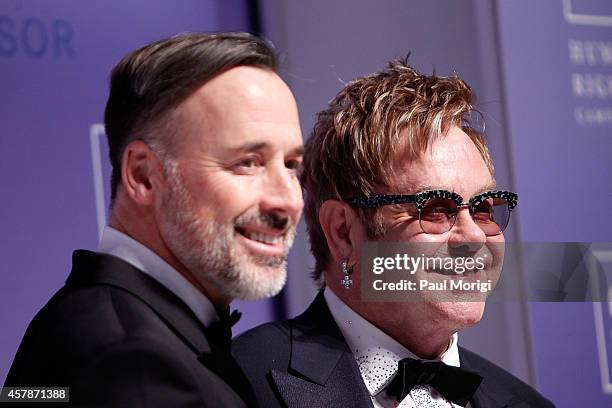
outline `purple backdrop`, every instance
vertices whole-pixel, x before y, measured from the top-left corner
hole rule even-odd
[[[68,0],[44,1],[3,0],[0,4],[0,116],[2,132],[0,136],[0,174],[2,189],[0,204],[0,264],[2,280],[0,288],[0,383],[3,383],[22,335],[34,314],[63,283],[69,272],[72,251],[77,248],[95,249],[98,237],[97,209],[106,207],[95,196],[90,130],[92,124],[101,122],[107,94],[107,79],[112,66],[127,52],[151,41],[184,31],[248,30],[249,22],[245,0],[205,0],[171,1],[129,0],[96,2]],[[238,330],[272,318],[269,302],[249,303]],[[108,191],[108,172],[104,136],[101,137],[103,190]]]
[[[570,0],[548,1],[515,0],[497,2],[500,46],[509,130],[516,187],[520,194],[521,237],[523,241],[562,241],[612,242],[612,184],[610,180],[612,168],[612,3],[608,0]],[[598,343],[596,326],[610,320],[610,310],[598,303],[559,304],[533,303],[530,308],[536,370],[541,391],[561,407],[612,407],[612,385],[605,387],[612,349],[611,332],[602,332]]]
[[[302,112],[304,131],[308,133],[314,112],[320,110],[346,79],[380,68],[386,59],[414,50],[414,58],[427,72],[433,64],[444,72],[456,69],[474,85],[489,119],[489,133],[500,179],[520,192],[521,202],[515,232],[522,241],[612,241],[611,207],[612,95],[612,4],[609,0],[505,1],[438,1],[424,3],[388,0],[375,2],[334,1],[286,2],[279,0],[262,0],[266,33],[276,42],[285,58],[285,76],[289,78]],[[102,197],[108,188],[104,138],[100,153],[92,154],[90,125],[100,122],[107,93],[107,76],[113,64],[126,52],[152,40],[183,31],[247,29],[248,17],[243,0],[132,1],[82,2],[74,0],[38,1],[5,0],[0,5],[0,87],[4,99],[0,103],[0,174],[3,188],[0,203],[0,265],[3,279],[0,288],[0,382],[4,377],[28,322],[68,275],[73,248],[95,248],[98,234],[98,210],[92,158],[101,156]],[[604,383],[612,365],[612,341],[609,330],[598,337],[597,327],[610,327],[611,310],[601,304],[536,304],[529,305],[530,330],[524,330],[520,310],[513,321],[504,310],[461,337],[463,341],[529,380],[532,354],[518,342],[533,343],[533,358],[540,390],[560,407],[612,407],[612,394],[606,394]],[[302,234],[293,252],[289,310],[294,315],[309,301],[307,245]],[[272,317],[271,302],[241,304],[245,314],[237,331]],[[526,362],[514,365],[519,351]]]

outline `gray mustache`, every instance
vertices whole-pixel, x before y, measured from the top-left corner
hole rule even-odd
[[[245,214],[237,219],[235,223],[235,227],[241,227],[245,225],[253,225],[265,227],[283,231],[289,229],[293,224],[290,217],[284,217],[277,214],[272,213],[268,214],[258,214],[253,215]]]

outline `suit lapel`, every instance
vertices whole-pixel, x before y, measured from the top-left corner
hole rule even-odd
[[[288,408],[343,406],[371,408],[372,404],[370,396],[362,380],[357,364],[331,314],[321,291],[309,308],[301,315],[290,321],[291,333],[291,357],[288,372],[273,369],[268,375]],[[470,352],[459,347],[461,367],[477,372],[485,378],[468,405],[472,408],[517,408],[526,406],[494,381],[487,380],[487,372],[480,372],[478,361],[472,361]]]
[[[228,351],[215,349],[213,353],[205,335],[205,328],[185,303],[162,285],[131,265],[116,257],[82,250],[78,250],[73,253],[73,267],[71,273],[66,282],[67,286],[106,285],[113,286],[128,291],[148,305],[187,346],[193,350],[200,362],[220,377],[242,397],[245,402],[250,402],[251,407],[255,400],[254,393],[244,374]]]
[[[357,364],[331,314],[321,291],[315,300],[303,314],[290,321],[291,329],[291,358],[288,373],[272,369],[270,376],[286,405],[291,408],[310,407],[344,406],[372,408],[371,398],[362,380]]]
[[[203,351],[210,351],[210,347],[204,333],[204,327],[188,306],[175,295],[159,283],[128,263],[114,256],[81,250],[73,253],[73,267],[71,273],[66,282],[68,286],[74,285],[79,286],[102,284],[116,287],[128,291],[145,303],[197,354]]]
[[[469,352],[461,347],[459,347],[460,363],[461,367],[476,372],[482,376],[483,380],[470,402],[472,408],[494,408],[519,407],[522,405],[516,405],[512,400],[514,399],[513,395],[508,392],[503,388],[498,386],[495,382],[487,378],[487,373],[477,369],[474,362],[470,357]]]
[[[249,381],[244,373],[237,363],[228,351],[222,350],[216,350],[213,352],[203,352],[198,357],[199,361],[225,381],[228,385],[234,389],[247,404],[248,406],[252,407],[256,406],[256,397],[253,389]]]

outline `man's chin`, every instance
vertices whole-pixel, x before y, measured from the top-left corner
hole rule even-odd
[[[239,266],[238,276],[234,279],[217,282],[217,286],[229,297],[233,299],[248,300],[258,300],[275,296],[282,290],[286,282],[287,275],[286,268],[286,262],[283,262],[279,265],[272,266],[249,262],[247,265]]]
[[[456,330],[460,330],[474,325],[482,319],[484,313],[485,303],[483,302],[471,301],[453,301],[449,302],[436,302],[429,305],[434,310],[434,314],[440,317],[440,320],[448,322],[448,324],[453,325]]]

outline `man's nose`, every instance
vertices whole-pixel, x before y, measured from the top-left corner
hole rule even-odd
[[[478,252],[486,242],[487,238],[484,232],[476,223],[473,219],[467,207],[462,207],[457,213],[455,222],[450,231],[449,244],[449,248],[460,251],[468,255]]]
[[[260,205],[262,211],[278,214],[276,215],[291,217],[294,223],[296,223],[301,213],[303,206],[303,202],[302,191],[296,176],[294,172],[283,165],[269,172],[264,183]]]

